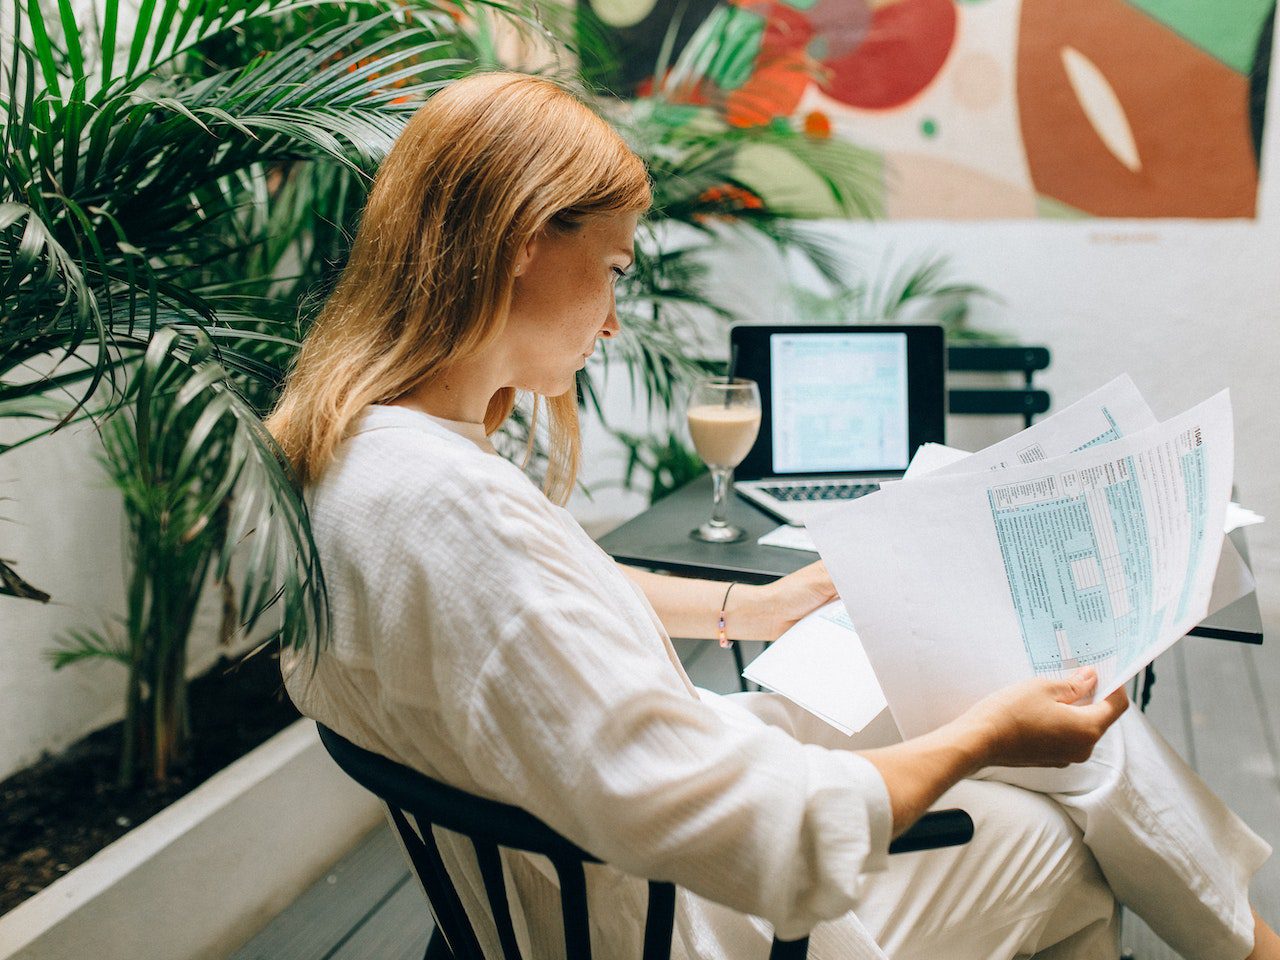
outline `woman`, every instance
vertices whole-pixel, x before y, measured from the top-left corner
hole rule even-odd
[[[645,169],[604,121],[555,84],[518,75],[483,74],[453,83],[412,118],[380,170],[344,274],[303,348],[269,426],[307,484],[315,533],[332,596],[332,639],[323,650],[286,661],[287,689],[302,710],[357,743],[467,790],[522,806],[613,866],[591,871],[595,942],[602,957],[631,955],[639,942],[646,888],[620,871],[681,885],[675,954],[711,958],[762,955],[770,935],[812,935],[812,957],[1005,957],[1052,949],[1061,957],[1115,956],[1115,892],[1187,956],[1244,958],[1255,945],[1246,882],[1269,850],[1207,791],[1136,715],[1125,715],[1123,693],[1093,705],[1072,705],[1092,691],[1093,675],[1018,685],[986,700],[945,728],[907,743],[878,728],[851,742],[771,694],[718,697],[690,685],[668,636],[714,637],[722,602],[731,637],[768,640],[834,594],[821,563],[765,587],[736,586],[657,577],[617,567],[563,510],[579,460],[574,379],[598,340],[618,333],[613,284],[631,266],[634,227],[650,200]],[[512,412],[517,390],[544,401],[550,456],[544,493],[487,440]],[[889,860],[886,845],[943,795],[976,816],[977,836],[970,846]],[[533,858],[506,858],[535,957],[558,955],[558,900],[553,880]],[[1029,774],[1028,789],[967,778],[993,766],[1059,768]],[[477,876],[465,843],[444,843],[457,871]],[[1255,956],[1278,956],[1270,930],[1260,924]]]

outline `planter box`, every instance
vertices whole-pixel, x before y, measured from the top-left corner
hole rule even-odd
[[[383,818],[381,803],[342,774],[324,751],[311,720],[299,720],[0,919],[0,960],[67,960],[84,957],[96,960],[221,960],[245,942],[306,889]]]

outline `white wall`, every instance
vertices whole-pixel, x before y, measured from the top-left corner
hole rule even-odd
[[[72,626],[101,627],[108,612],[123,613],[123,527],[119,501],[91,454],[94,438],[78,428],[0,457],[0,554],[24,579],[54,596],[49,605],[0,596],[0,729],[6,731],[0,743],[0,775],[35,760],[42,750],[56,750],[121,713],[115,703],[123,698],[124,671],[109,663],[86,664],[54,673],[44,655],[54,645],[53,638]],[[13,423],[0,423],[1,438],[11,441],[21,435]]]
[[[120,664],[101,662],[74,664],[54,673],[45,655],[70,628],[102,628],[125,611],[125,530],[120,498],[95,459],[98,442],[90,426],[78,425],[0,457],[0,555],[29,583],[53,595],[48,605],[0,595],[0,760],[0,778],[38,759],[43,752],[56,752],[91,731],[122,717],[125,671]],[[193,628],[189,673],[199,673],[216,659],[220,611],[215,591],[207,590]],[[12,442],[24,434],[15,423],[0,420],[0,442]]]

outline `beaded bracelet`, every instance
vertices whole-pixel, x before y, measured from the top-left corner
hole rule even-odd
[[[738,582],[732,582],[726,590],[719,613],[717,635],[720,647],[725,648],[730,647],[733,641],[727,637],[726,620],[727,604],[730,593],[734,587],[738,585]]]

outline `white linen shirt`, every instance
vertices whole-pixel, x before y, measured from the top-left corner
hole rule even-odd
[[[886,787],[872,764],[856,754],[800,742],[733,701],[693,687],[650,603],[565,509],[552,504],[519,468],[494,453],[479,425],[443,421],[400,406],[371,406],[308,495],[314,534],[331,596],[332,634],[313,671],[310,650],[285,656],[286,687],[299,709],[352,741],[467,791],[520,806],[611,866],[588,868],[594,948],[603,957],[638,955],[647,888],[623,875],[673,881],[681,887],[674,955],[730,959],[765,950],[773,926],[784,939],[802,935],[823,920],[812,955],[851,959],[883,956],[854,915],[861,872],[884,867],[892,819]],[[504,854],[524,923],[520,939],[554,952],[560,920],[552,873],[532,857]],[[486,914],[478,873],[455,837],[450,867],[473,916]],[[487,955],[498,956],[491,925],[476,924]]]

